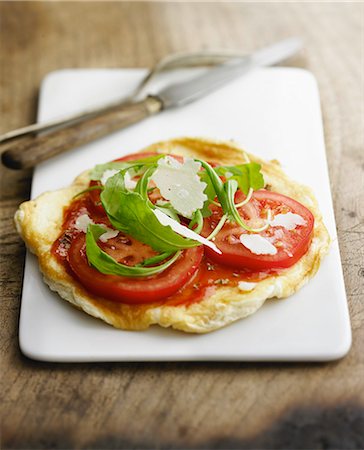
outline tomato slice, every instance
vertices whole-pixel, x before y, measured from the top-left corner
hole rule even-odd
[[[277,253],[273,255],[262,254],[257,255],[244,246],[239,239],[240,235],[247,232],[237,225],[231,223],[225,224],[213,241],[222,252],[221,256],[207,247],[205,253],[213,260],[221,264],[237,268],[246,268],[256,270],[261,270],[290,267],[298,261],[308,250],[313,235],[314,217],[306,207],[291,198],[278,193],[265,190],[255,191],[251,200],[238,210],[244,221],[252,227],[260,226],[269,208],[273,212],[273,217],[278,214],[284,214],[289,212],[300,215],[304,220],[306,224],[297,226],[292,231],[280,226],[270,227],[266,230],[258,234],[267,239],[277,248]],[[222,209],[212,205],[212,215],[205,220],[202,235],[208,236],[216,226],[222,215]],[[235,198],[236,202],[240,202],[244,198],[240,191]]]
[[[68,253],[68,261],[73,272],[82,285],[90,292],[98,296],[117,302],[133,304],[138,303],[149,303],[165,299],[175,293],[190,281],[200,265],[203,255],[203,247],[201,246],[185,250],[173,265],[158,275],[140,278],[132,278],[115,275],[104,275],[89,265],[86,254],[85,241],[85,234],[81,233],[73,240]],[[117,238],[112,239],[103,245],[103,249],[125,264],[133,265],[146,257],[154,256],[155,252],[148,246],[123,235],[121,240],[117,243]]]

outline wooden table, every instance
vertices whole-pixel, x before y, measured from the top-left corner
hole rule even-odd
[[[291,35],[300,35],[306,40],[306,52],[291,63],[311,70],[317,78],[321,94],[327,152],[338,231],[353,330],[353,346],[348,356],[337,362],[321,364],[186,363],[86,364],[53,364],[34,362],[21,355],[18,346],[18,318],[25,248],[12,225],[12,217],[19,203],[29,197],[32,171],[17,172],[1,168],[1,261],[2,311],[1,318],[2,420],[1,431],[3,448],[32,449],[41,448],[84,449],[158,448],[363,448],[364,415],[363,411],[364,323],[363,307],[364,265],[364,181],[363,112],[364,98],[363,75],[363,3],[112,3],[2,2],[0,31],[1,59],[1,133],[35,120],[38,86],[47,72],[68,67],[148,67],[170,52],[214,48],[237,49],[248,52],[257,47]]]

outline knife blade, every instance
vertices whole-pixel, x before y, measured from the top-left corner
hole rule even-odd
[[[155,96],[161,100],[164,109],[172,107],[182,106],[192,102],[212,92],[239,77],[247,73],[256,68],[273,65],[291,56],[302,48],[302,40],[298,38],[290,38],[259,50],[248,56],[243,60],[236,58],[221,64],[209,70],[209,72],[184,82],[174,83],[156,93]]]

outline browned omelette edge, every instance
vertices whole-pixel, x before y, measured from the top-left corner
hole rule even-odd
[[[310,189],[291,180],[285,175],[276,161],[266,162],[251,154],[247,154],[232,142],[220,142],[196,138],[181,138],[154,144],[140,151],[143,152],[170,153],[186,156],[194,156],[205,160],[222,164],[234,164],[246,162],[246,154],[251,160],[261,164],[266,183],[270,185],[272,190],[290,196],[310,209],[315,218],[314,236],[309,251],[291,268],[283,270],[280,275],[268,278],[258,283],[252,291],[242,292],[237,288],[217,286],[213,294],[206,296],[200,302],[187,306],[126,305],[93,296],[65,271],[63,267],[50,252],[51,247],[61,231],[64,208],[68,206],[74,195],[87,187],[89,182],[88,170],[81,174],[69,187],[52,192],[46,192],[34,200],[22,203],[15,215],[15,223],[28,248],[38,257],[39,265],[46,283],[63,298],[81,310],[118,328],[129,330],[143,330],[154,324],[194,333],[203,333],[212,331],[256,312],[268,298],[282,298],[291,295],[307,282],[316,273],[323,257],[328,251],[330,239],[318,208],[316,200]]]

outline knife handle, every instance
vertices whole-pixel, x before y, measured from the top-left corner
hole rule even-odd
[[[158,112],[162,109],[162,103],[157,97],[149,96],[143,100],[133,103],[127,103],[99,116],[44,134],[33,137],[25,137],[11,141],[0,146],[4,150],[2,153],[2,163],[9,168],[16,169],[24,169],[33,167],[37,164],[49,158],[73,148],[81,146],[106,135],[140,121],[145,118]]]

